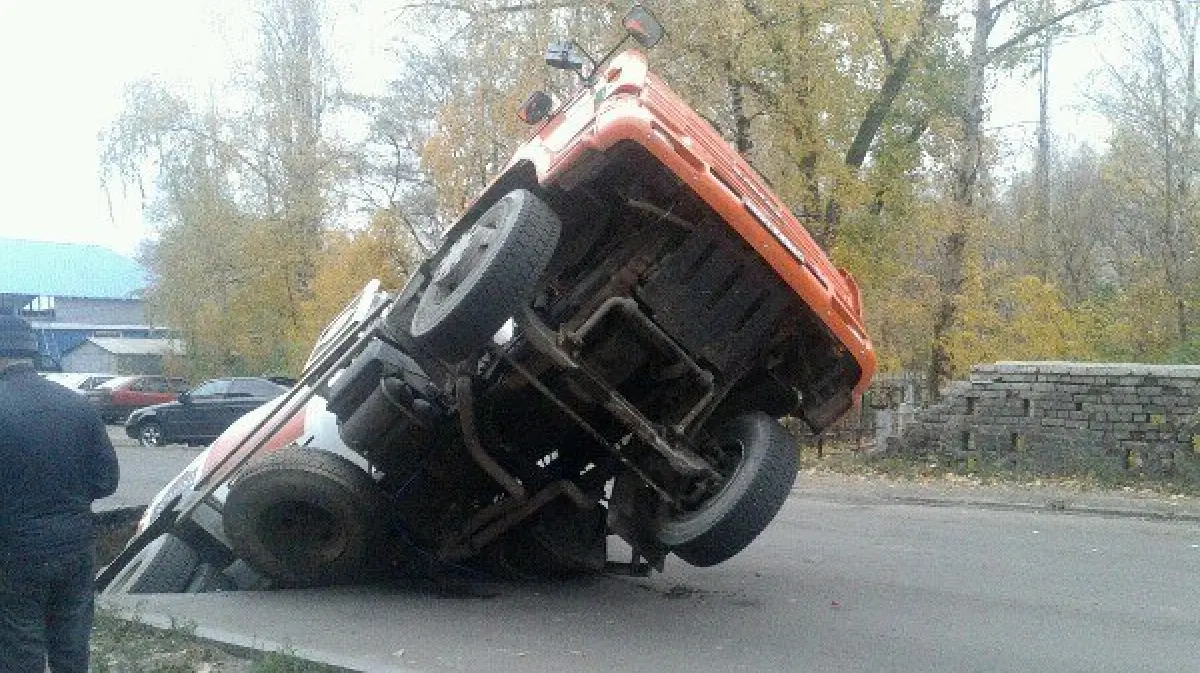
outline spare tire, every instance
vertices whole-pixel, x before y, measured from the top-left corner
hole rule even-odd
[[[102,593],[107,595],[149,593],[178,593],[185,592],[201,564],[198,554],[191,546],[173,534],[165,533],[152,541],[121,569]]]
[[[560,235],[561,223],[551,208],[531,192],[519,189],[508,193],[490,207],[465,231],[447,247],[436,254],[428,285],[423,289],[412,317],[410,335],[425,351],[447,360],[461,360],[480,348],[514,315],[527,303],[538,279],[548,266]]]
[[[740,456],[719,490],[693,510],[670,517],[659,530],[657,539],[690,565],[705,567],[721,563],[743,550],[766,528],[785,502],[797,475],[798,453],[794,439],[778,421],[761,411],[736,417],[719,426],[713,434],[717,442],[738,452]]]
[[[331,452],[303,447],[289,447],[270,454],[248,465],[231,484],[223,512],[224,526],[235,554],[254,568],[284,585],[302,587],[341,583],[358,579],[367,568],[382,536],[383,496],[371,476],[348,460]]]

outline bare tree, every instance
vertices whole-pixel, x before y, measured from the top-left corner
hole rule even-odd
[[[145,187],[149,212],[157,222],[158,238],[147,253],[151,268],[158,278],[152,295],[167,320],[185,332],[194,353],[213,351],[208,371],[281,366],[282,340],[298,326],[299,307],[308,295],[323,232],[337,206],[334,187],[341,178],[342,157],[325,126],[330,113],[333,72],[323,44],[323,6],[320,0],[261,0],[257,9],[259,48],[252,73],[228,90],[236,95],[224,99],[213,92],[204,102],[177,95],[160,83],[142,81],[129,89],[126,108],[105,138],[104,159],[109,178]]]
[[[1013,0],[974,0],[974,8],[971,13],[972,27],[965,86],[961,99],[959,120],[961,131],[960,149],[953,170],[952,199],[957,211],[956,224],[940,242],[942,266],[939,282],[940,298],[933,325],[932,348],[928,378],[929,388],[936,393],[952,374],[952,363],[947,341],[960,315],[960,303],[966,279],[972,220],[980,218],[979,200],[985,163],[985,124],[989,76],[998,68],[1012,65],[1034,38],[1061,27],[1068,19],[1108,4],[1110,0],[1073,0],[1062,6],[1051,5],[1046,9]],[[1012,24],[1012,30],[997,32],[997,27]]]
[[[1128,63],[1109,69],[1110,94],[1099,96],[1098,103],[1115,128],[1110,185],[1124,197],[1120,217],[1126,243],[1141,256],[1140,262],[1155,273],[1162,293],[1169,298],[1174,339],[1181,346],[1193,341],[1193,307],[1200,278],[1197,255],[1200,238],[1200,219],[1197,215],[1197,180],[1200,169],[1200,149],[1197,145],[1197,35],[1200,24],[1200,7],[1191,1],[1173,0],[1167,3],[1130,7],[1131,27],[1128,37]]]

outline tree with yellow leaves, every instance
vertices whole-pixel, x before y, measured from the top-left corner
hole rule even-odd
[[[330,109],[330,67],[322,43],[322,10],[319,0],[260,0],[260,42],[256,73],[240,93],[253,102],[244,108],[223,109],[217,96],[211,95],[203,108],[151,81],[131,86],[125,111],[106,136],[104,161],[110,176],[141,185],[143,175],[150,173],[155,186],[150,213],[157,222],[157,238],[148,244],[145,258],[155,280],[147,296],[157,314],[180,333],[187,344],[193,377],[278,371],[286,366],[291,340],[298,336],[301,306],[312,289],[316,256],[335,201],[332,189],[341,171],[339,157],[322,130]]]
[[[377,211],[366,228],[358,231],[330,230],[325,233],[321,251],[317,258],[311,291],[300,304],[298,325],[294,337],[288,341],[294,346],[288,354],[290,371],[299,371],[307,357],[312,344],[325,326],[368,281],[378,278],[385,289],[396,289],[402,286],[421,257],[411,230],[395,215],[386,211]]]

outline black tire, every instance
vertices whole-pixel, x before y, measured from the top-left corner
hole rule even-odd
[[[704,567],[716,565],[729,559],[747,547],[766,527],[784,504],[796,478],[798,455],[794,439],[778,421],[762,412],[753,412],[735,418],[721,425],[713,435],[718,442],[741,445],[741,457],[731,476],[717,493],[694,511],[668,519],[657,534],[659,540],[690,565]]]
[[[348,582],[359,578],[369,565],[380,540],[384,515],[383,498],[377,486],[368,474],[345,458],[323,450],[291,446],[268,455],[246,467],[231,485],[224,507],[223,520],[234,554],[265,575],[287,586],[318,586]]]
[[[137,431],[137,435],[138,441],[141,446],[152,447],[161,447],[167,445],[163,434],[161,424],[156,421],[148,420],[139,424]]]
[[[118,573],[104,590],[103,594],[178,593],[186,591],[201,564],[200,557],[192,547],[174,535],[166,533],[152,541],[140,552]]]
[[[550,262],[561,230],[561,223],[551,208],[528,190],[519,189],[508,193],[484,212],[455,242],[436,255],[430,280],[418,300],[410,326],[411,336],[423,350],[446,360],[461,360],[486,344],[492,335],[527,303],[537,281]]]

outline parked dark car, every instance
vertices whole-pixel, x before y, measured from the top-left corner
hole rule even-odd
[[[188,389],[188,382],[182,378],[157,375],[133,375],[117,377],[103,383],[93,389],[82,392],[106,423],[122,422],[133,410],[147,406],[175,400],[180,393]]]
[[[288,388],[263,378],[251,377],[212,379],[188,392],[181,393],[176,401],[141,408],[131,413],[126,423],[126,433],[144,446],[161,446],[171,443],[185,443],[191,445],[207,444],[219,435],[237,419],[265,402],[283,394]]]

